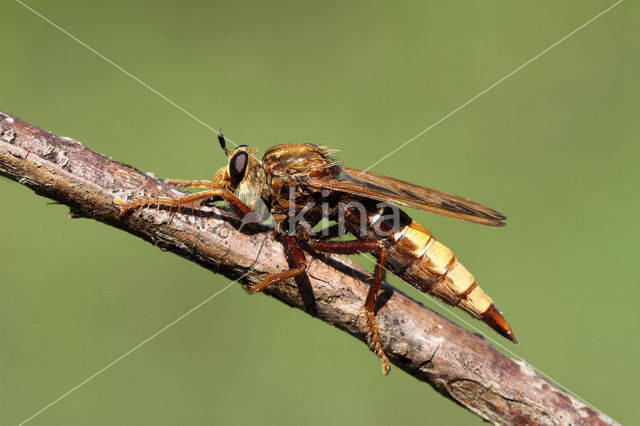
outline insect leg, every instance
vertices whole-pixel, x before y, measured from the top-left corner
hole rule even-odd
[[[115,203],[119,204],[121,210],[119,216],[121,217],[133,210],[140,208],[153,206],[164,207],[179,207],[193,203],[197,201],[205,200],[212,197],[220,197],[227,202],[238,217],[242,218],[249,214],[254,214],[253,211],[240,200],[231,192],[225,189],[212,189],[188,195],[180,199],[164,198],[151,198],[125,203],[117,199]]]
[[[164,182],[170,185],[179,187],[188,188],[193,188],[198,187],[205,188],[209,188],[213,189],[216,188],[217,184],[209,180],[183,180],[165,179]]]
[[[390,369],[390,363],[383,350],[379,335],[377,323],[374,310],[376,298],[385,275],[385,266],[387,256],[386,249],[382,243],[375,241],[366,240],[344,241],[333,241],[309,240],[309,246],[318,252],[342,254],[354,254],[366,252],[376,253],[377,257],[376,265],[374,270],[373,279],[368,292],[364,307],[367,324],[369,331],[368,338],[371,346],[376,354],[382,361],[382,371],[386,376]]]
[[[316,238],[323,240],[335,238],[342,235],[340,232],[340,225],[337,223],[334,224],[326,227],[315,233]]]
[[[300,275],[306,270],[306,260],[301,248],[294,238],[286,234],[280,234],[276,233],[275,236],[283,245],[286,254],[293,262],[295,266],[287,271],[269,276],[261,282],[257,284],[249,286],[248,293],[251,294],[262,291],[269,285],[281,281]]]

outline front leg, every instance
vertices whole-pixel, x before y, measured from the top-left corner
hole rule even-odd
[[[163,197],[161,198],[151,198],[138,200],[126,203],[121,200],[114,201],[119,205],[120,209],[119,218],[133,210],[140,208],[155,206],[164,207],[181,207],[199,201],[205,200],[214,197],[220,197],[227,202],[236,215],[242,220],[248,215],[256,215],[253,211],[239,199],[230,191],[226,189],[212,189],[188,195],[180,199],[175,199]]]
[[[205,188],[216,189],[217,184],[211,181],[205,180],[182,180],[170,179],[166,179],[163,181],[167,184],[174,186],[186,188],[198,188],[196,187]]]

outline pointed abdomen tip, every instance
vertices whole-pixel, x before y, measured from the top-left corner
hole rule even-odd
[[[493,304],[492,304],[483,315],[482,320],[493,329],[501,335],[516,344],[519,343],[518,342],[510,327],[503,317]]]
[[[502,334],[501,332],[502,335],[511,341],[515,344],[518,344],[518,340],[517,339],[513,333],[509,327],[509,329],[506,333]]]

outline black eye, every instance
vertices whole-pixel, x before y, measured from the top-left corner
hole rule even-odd
[[[229,171],[231,182],[233,187],[236,187],[243,179],[245,174],[248,161],[248,153],[245,151],[239,151],[234,155],[230,161],[229,167]]]

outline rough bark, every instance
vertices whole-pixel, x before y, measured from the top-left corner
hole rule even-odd
[[[68,205],[72,215],[92,218],[134,234],[162,248],[189,259],[208,269],[244,283],[257,282],[264,276],[287,268],[287,262],[280,245],[259,229],[238,231],[238,221],[227,209],[203,207],[193,212],[172,213],[161,209],[144,209],[120,219],[113,198],[127,199],[146,196],[179,197],[183,192],[133,168],[92,151],[73,139],[58,136],[0,112],[0,174],[31,188],[38,194]],[[385,284],[379,298],[377,317],[385,350],[393,364],[488,421],[501,424],[616,424],[612,420],[541,378],[529,367],[502,354],[480,337],[466,331]],[[340,256],[310,257],[311,264],[305,279],[270,286],[266,293],[289,305],[300,309],[364,341],[367,333],[361,310],[367,291],[367,273]]]

